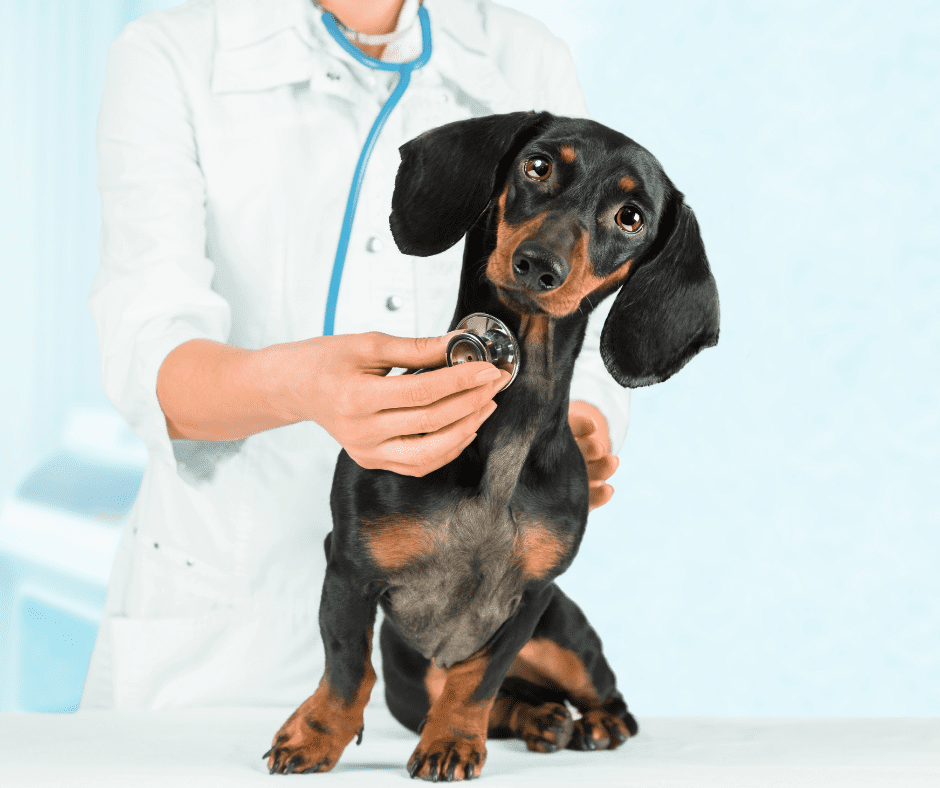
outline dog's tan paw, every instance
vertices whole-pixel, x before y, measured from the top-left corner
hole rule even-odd
[[[276,735],[271,748],[263,757],[267,758],[269,773],[291,774],[329,771],[334,767],[348,742],[347,736],[338,732],[326,721],[302,715],[293,715],[282,727]]]
[[[483,740],[478,737],[462,738],[454,737],[433,741],[426,745],[422,742],[412,755],[408,763],[408,769],[410,776],[434,782],[472,779],[479,776],[486,759],[486,751]]]
[[[570,741],[567,745],[568,749],[583,750],[612,750],[622,745],[631,735],[626,722],[620,717],[602,709],[594,709],[584,713],[580,719],[574,722],[574,727]]]
[[[552,753],[565,748],[570,740],[574,727],[574,721],[567,707],[559,703],[546,703],[536,707],[530,708],[520,713],[517,722],[518,728],[515,733],[524,740],[528,749],[534,752]]]

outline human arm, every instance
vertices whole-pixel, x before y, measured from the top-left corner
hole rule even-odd
[[[473,439],[479,426],[496,408],[492,398],[509,377],[484,361],[438,369],[420,375],[386,376],[392,367],[443,366],[447,337],[410,339],[373,332],[279,344],[254,352],[207,340],[194,339],[172,350],[159,370],[157,392],[170,437],[212,441],[233,440],[266,430],[307,420],[316,421],[328,431],[361,467],[389,470],[412,476],[423,476],[453,460]]]
[[[219,270],[207,251],[215,246],[207,236],[209,198],[197,137],[198,109],[207,103],[200,69],[183,59],[211,49],[210,28],[166,30],[166,18],[146,17],[130,25],[111,47],[98,128],[99,179],[102,201],[101,266],[89,302],[99,331],[105,392],[157,459],[177,465],[171,439],[235,440],[263,430],[307,420],[318,421],[362,464],[420,475],[445,462],[459,444],[472,435],[496,387],[469,383],[477,369],[446,369],[415,376],[386,376],[389,368],[442,365],[445,340],[403,340],[372,334],[324,337],[254,349],[248,343],[264,341],[245,329],[245,303],[236,311],[215,285],[232,272]]]

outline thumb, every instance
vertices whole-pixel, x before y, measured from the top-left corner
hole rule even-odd
[[[446,363],[446,348],[451,337],[462,332],[454,331],[439,337],[421,337],[415,338],[384,335],[382,340],[378,345],[373,361],[385,367],[411,368],[440,366]]]

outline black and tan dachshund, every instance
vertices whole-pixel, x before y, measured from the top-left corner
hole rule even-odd
[[[407,766],[412,777],[446,781],[478,777],[485,761],[487,737],[520,737],[534,751],[614,749],[637,731],[596,634],[579,608],[552,582],[571,565],[584,533],[590,505],[586,464],[568,425],[569,387],[590,312],[606,297],[619,290],[602,331],[601,354],[608,371],[622,387],[644,386],[668,379],[701,350],[718,342],[719,299],[694,215],[652,154],[628,138],[593,121],[519,112],[456,122],[433,130],[402,146],[390,220],[395,241],[403,253],[420,256],[439,254],[466,236],[462,277],[451,330],[469,313],[486,312],[507,324],[521,344],[521,370],[513,385],[496,395],[498,407],[458,458],[422,479],[359,467],[344,450],[339,455],[331,495],[333,530],[325,544],[328,562],[319,615],[327,668],[317,691],[283,724],[266,756],[271,773],[312,772],[331,770],[350,741],[363,733],[363,710],[375,680],[370,654],[377,605],[385,611],[380,637],[388,707],[402,724],[421,735]],[[582,715],[574,721],[568,703]]]

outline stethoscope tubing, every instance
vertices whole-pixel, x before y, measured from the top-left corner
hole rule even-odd
[[[432,44],[429,18],[425,8],[421,6],[418,10],[422,33],[422,51],[420,56],[414,60],[403,63],[389,63],[372,58],[361,51],[346,38],[333,15],[326,11],[321,18],[328,31],[344,50],[360,63],[377,70],[399,72],[399,79],[395,89],[383,105],[372,126],[360,154],[353,177],[346,206],[329,286],[324,322],[323,336],[333,336],[335,317],[341,279],[350,240],[352,227],[366,168],[379,134],[390,114],[407,88],[413,71],[427,64],[432,52]]]

